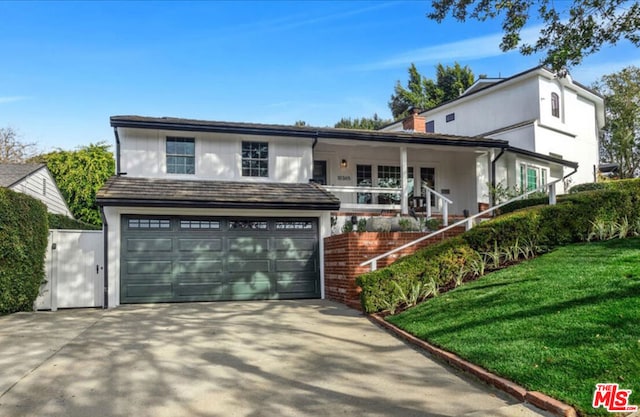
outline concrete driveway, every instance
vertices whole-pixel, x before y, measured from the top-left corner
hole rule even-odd
[[[530,408],[431,359],[378,328],[358,312],[328,301],[309,301],[167,304],[127,306],[108,311],[88,309],[16,314],[0,318],[0,416],[135,416],[139,417],[180,416],[400,416],[404,417],[471,416],[542,416]]]

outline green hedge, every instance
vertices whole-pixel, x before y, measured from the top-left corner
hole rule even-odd
[[[44,261],[48,238],[47,210],[44,204],[34,198],[0,187],[0,314],[21,311],[29,311],[33,309],[33,304],[38,294],[39,289],[45,278]]]
[[[79,221],[63,215],[59,214],[48,213],[48,217],[49,229],[61,229],[84,230],[101,230],[100,226],[89,224]]]
[[[386,268],[359,276],[356,282],[362,289],[360,296],[363,309],[368,313],[388,310],[390,305],[397,305],[415,285],[435,284],[439,287],[451,287],[454,280],[460,281],[461,270],[470,275],[474,267],[482,263],[482,270],[491,263],[490,259],[499,259],[495,264],[516,261],[522,257],[528,257],[557,246],[587,240],[594,225],[597,221],[614,222],[628,221],[640,226],[640,180],[632,180],[603,189],[566,195],[556,205],[528,207],[484,222],[456,238],[428,247],[401,259]],[[483,274],[476,271],[476,276]]]
[[[573,194],[586,191],[603,190],[625,190],[635,192],[640,192],[640,178],[636,178],[634,179],[610,180],[594,183],[589,183],[579,184],[575,186],[570,188],[569,193]]]

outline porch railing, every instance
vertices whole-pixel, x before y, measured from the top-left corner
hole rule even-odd
[[[397,188],[362,186],[323,186],[326,190],[336,194],[340,197],[340,194],[355,194],[355,203],[347,202],[341,202],[341,208],[349,210],[397,210],[401,209],[401,205],[396,203],[358,203],[358,194],[369,194],[371,197],[371,201],[375,201],[380,194],[399,196],[393,200],[400,200],[402,193],[402,188]],[[431,205],[431,196],[433,195],[436,200],[436,207],[440,207],[444,226],[448,226],[448,221],[449,205],[454,202],[435,190],[423,184],[424,193],[426,218],[431,218],[433,213],[433,208]],[[341,201],[345,200],[340,198]]]
[[[443,195],[435,190],[423,184],[423,188],[425,191],[426,218],[432,218],[432,212],[431,197],[433,194],[436,198],[436,207],[441,207],[441,212],[442,216],[443,226],[448,226],[449,222],[448,223],[449,204],[453,204],[453,201]]]
[[[375,201],[378,195],[383,194],[387,194],[398,195],[398,201],[403,190],[400,188],[375,187],[369,186],[322,186],[328,191],[339,194],[343,193],[356,195],[355,199],[356,203],[345,202],[341,202],[341,208],[348,209],[353,209],[386,210],[398,210],[401,208],[400,204],[391,203],[387,204],[362,203],[358,203],[358,194],[371,194],[371,201]]]
[[[512,202],[523,199],[531,194],[548,189],[549,195],[549,205],[556,205],[556,184],[563,180],[562,178],[522,194],[502,203],[493,206],[488,209],[454,223],[448,226],[426,235],[413,241],[382,254],[361,263],[360,266],[365,266],[370,265],[371,271],[377,270],[377,261],[385,258],[417,244],[425,240],[441,235],[447,231],[459,226],[465,225],[467,231],[474,226],[476,219],[487,214],[493,213],[497,209],[502,207]]]

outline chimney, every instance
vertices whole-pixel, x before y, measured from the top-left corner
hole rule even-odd
[[[407,131],[411,131],[419,133],[426,133],[426,119],[419,115],[420,109],[412,107],[408,111],[412,114],[403,120],[403,130]]]

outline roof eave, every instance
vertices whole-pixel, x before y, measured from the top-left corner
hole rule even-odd
[[[100,206],[153,207],[182,208],[192,208],[245,209],[280,209],[315,211],[335,211],[340,209],[340,203],[286,202],[261,202],[257,203],[245,202],[225,202],[186,200],[154,199],[155,200],[128,198],[103,198],[96,198],[96,203]]]

